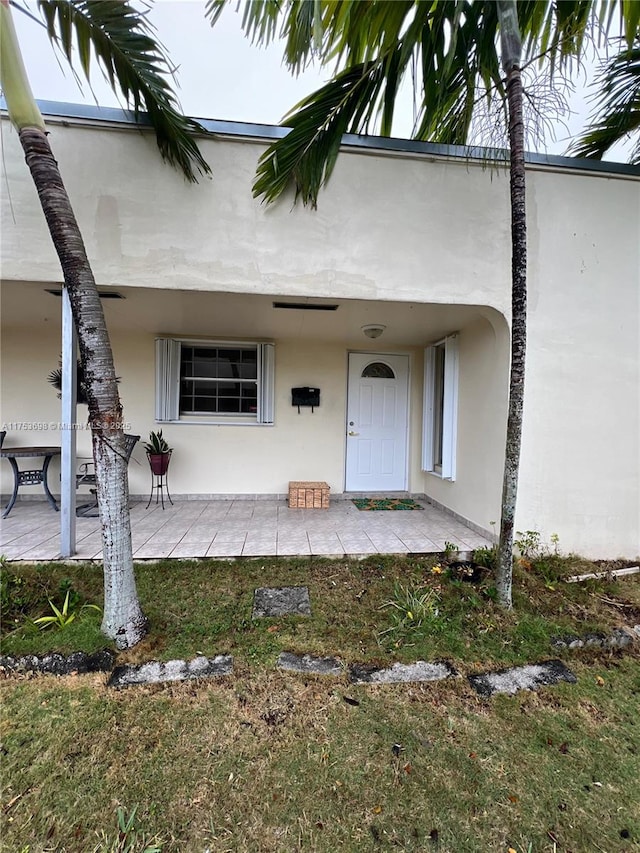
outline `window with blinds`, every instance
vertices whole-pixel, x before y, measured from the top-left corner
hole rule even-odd
[[[270,343],[243,343],[216,341],[196,341],[164,338],[156,340],[156,420],[160,422],[193,421],[274,423],[274,345]]]

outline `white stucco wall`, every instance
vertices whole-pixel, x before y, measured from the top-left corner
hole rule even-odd
[[[98,285],[209,290],[463,304],[487,304],[509,314],[509,267],[503,263],[508,254],[508,179],[503,172],[491,174],[478,166],[345,152],[317,211],[292,206],[292,196],[269,208],[252,198],[251,186],[263,144],[255,141],[203,140],[201,149],[213,168],[214,177],[189,186],[178,173],[161,163],[149,138],[129,130],[52,126],[50,139],[77,216]],[[3,213],[3,278],[37,281],[59,281],[59,268],[16,137],[5,124],[7,186],[14,201],[15,225],[5,197]]]
[[[359,324],[391,318],[384,348],[411,353],[410,485],[485,528],[498,519],[507,388],[510,249],[507,176],[459,161],[346,151],[316,211],[293,208],[289,198],[269,210],[251,197],[250,187],[262,143],[223,139],[202,142],[215,178],[191,187],[156,157],[152,140],[133,131],[55,125],[51,136],[100,286],[245,294],[261,296],[329,297],[342,302],[340,318],[295,336],[284,322],[268,331],[277,344],[277,428],[165,426],[175,450],[171,484],[176,493],[283,492],[289,478],[325,478],[337,492],[344,484],[344,417],[347,351],[361,347]],[[526,398],[517,528],[559,534],[561,547],[596,557],[640,554],[640,259],[640,180],[627,177],[595,175],[576,170],[528,169],[529,331]],[[451,484],[419,471],[423,346],[451,331],[461,331],[457,480]],[[60,282],[59,267],[15,135],[4,125],[6,189],[2,190],[2,276],[5,281]],[[203,312],[181,298],[168,321],[151,330],[140,314],[139,332],[118,322],[111,325],[124,402],[133,431],[145,433],[153,426],[153,333],[202,333]],[[41,384],[60,352],[56,336],[45,332],[27,341],[9,315],[3,318],[3,419],[16,405],[32,418],[49,417],[51,392]],[[322,384],[324,404],[315,414],[297,415],[287,399],[291,385]],[[131,465],[132,492],[143,493],[147,487],[147,470]],[[248,335],[257,333],[261,311],[240,314]],[[113,315],[122,319],[131,306],[123,302]]]
[[[522,528],[558,533],[561,547],[600,556],[639,555],[640,545],[640,183],[540,173],[529,184],[529,241],[532,258],[529,282],[529,328],[526,397],[518,522]]]

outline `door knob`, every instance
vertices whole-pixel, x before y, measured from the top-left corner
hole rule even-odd
[[[355,436],[360,434],[354,431],[349,431],[348,434],[350,436]]]

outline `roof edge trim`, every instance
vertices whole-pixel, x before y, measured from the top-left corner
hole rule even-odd
[[[402,138],[345,134],[341,142],[344,147],[376,152],[403,153],[418,155],[499,163],[507,163],[509,154],[508,150],[474,146],[447,145]],[[145,113],[141,113],[139,120],[133,111],[85,104],[76,104],[52,101],[37,100],[40,111],[45,115],[61,119],[80,120],[127,126],[150,127]],[[526,153],[526,162],[532,166],[560,168],[595,173],[640,177],[640,167],[631,164],[538,153]],[[212,135],[233,137],[256,141],[274,141],[287,135],[288,128],[274,125],[226,120],[196,118],[206,131]],[[4,98],[0,96],[0,110],[5,111],[6,106]]]

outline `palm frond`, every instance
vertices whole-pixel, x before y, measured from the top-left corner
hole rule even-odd
[[[416,86],[421,103],[411,136],[421,140],[452,144],[468,144],[480,100],[484,101],[486,114],[507,115],[493,108],[495,100],[504,105],[505,93],[499,53],[500,25],[494,0],[305,0],[268,0],[264,3],[252,2],[246,7],[244,24],[258,41],[268,41],[276,31],[278,21],[287,39],[285,62],[296,70],[312,53],[316,23],[320,17],[322,40],[314,49],[322,64],[335,62],[337,69],[330,82],[301,102],[282,122],[291,128],[289,135],[273,144],[260,159],[253,192],[269,203],[278,198],[291,181],[296,185],[296,198],[315,206],[320,189],[330,177],[340,145],[341,132],[390,134],[395,104],[402,81],[410,68],[417,68],[422,78]],[[583,53],[586,40],[593,37],[596,16],[603,33],[613,26],[616,13],[626,32],[638,17],[634,4],[617,0],[522,0],[517,4],[518,20],[526,61],[539,60],[548,80]],[[209,0],[209,7],[217,11],[229,0]]]
[[[308,64],[314,54],[321,52],[323,39],[322,6],[320,0],[246,0],[242,5],[242,30],[251,42],[259,46],[267,46],[277,38],[285,39],[284,61],[296,75]],[[212,27],[216,25],[223,11],[229,4],[229,0],[207,0],[205,7],[205,15],[209,20]],[[237,12],[240,8],[239,2],[236,7]]]
[[[597,159],[601,159],[614,144],[632,135],[640,132],[640,40],[637,47],[623,50],[606,65],[598,80],[600,91],[596,113],[585,133],[572,145],[570,152],[576,156]],[[640,164],[640,137],[632,150],[630,162]]]
[[[319,3],[315,0],[298,0],[290,4],[290,13],[285,17],[280,35],[285,39],[284,62],[296,74],[300,73],[309,63],[314,55],[322,51],[323,29]],[[257,5],[261,5],[261,0],[257,0]]]
[[[638,38],[640,31],[640,5],[636,2],[626,2],[623,7],[622,12],[624,32],[628,48],[631,48],[634,43]]]
[[[181,170],[189,181],[197,181],[197,173],[208,174],[211,170],[198,148],[192,134],[206,132],[199,123],[181,114],[176,98],[168,81],[174,70],[146,15],[127,2],[119,0],[37,0],[46,23],[49,37],[62,51],[72,66],[75,58],[74,45],[77,50],[77,60],[89,81],[93,55],[112,88],[120,91],[136,116],[142,121],[144,112],[155,132],[157,144],[163,159]]]
[[[452,18],[453,4],[443,4],[435,9],[422,34],[422,77],[423,93],[421,111],[413,133],[414,138],[448,144],[467,144],[471,125],[478,98],[485,97],[489,101],[496,96],[503,100],[505,95],[497,47],[497,34],[498,22],[495,4],[467,3],[463,14]],[[455,41],[447,36],[453,26],[457,29]]]
[[[369,123],[376,112],[385,78],[383,64],[371,63],[365,66],[357,66],[339,74],[330,82],[301,102],[283,122],[291,131],[267,149],[260,159],[253,189],[254,196],[262,196],[267,203],[272,202],[283,193],[292,180],[296,184],[296,199],[301,198],[304,204],[315,206],[319,192],[332,173],[343,135]]]
[[[323,21],[328,42],[337,39],[334,51],[348,53],[350,60],[361,55],[371,56],[371,42],[381,48],[377,56],[348,67],[327,84],[300,103],[282,122],[291,129],[288,135],[271,146],[260,160],[253,193],[272,203],[292,181],[296,184],[296,198],[315,206],[320,188],[327,182],[333,169],[343,133],[370,133],[379,115],[381,133],[390,135],[394,109],[400,84],[410,66],[413,56],[423,48],[422,67],[424,88],[422,118],[414,134],[417,138],[463,143],[467,136],[473,110],[479,61],[489,80],[501,84],[495,42],[487,38],[475,51],[481,59],[468,62],[469,44],[473,42],[477,16],[469,2],[423,4],[432,7],[426,20],[418,13],[408,17],[411,2],[359,4],[343,1],[332,7],[344,14],[340,21],[345,30],[338,33],[336,18]],[[358,40],[357,34],[371,11],[378,13],[366,22],[371,41],[366,44]],[[458,28],[454,46],[450,37],[452,22]],[[448,57],[451,50],[455,53],[453,60]]]
[[[350,0],[339,0],[337,13],[331,14],[333,4],[327,3],[327,13],[323,21],[328,43],[331,47],[331,56],[345,66],[374,61],[376,56],[388,53],[401,41],[406,43],[412,39],[410,32],[416,33],[420,28],[423,18],[433,4],[429,2],[417,3],[412,0],[397,0],[391,3],[378,0],[367,3],[350,2]]]
[[[278,21],[283,13],[285,3],[278,0],[246,0],[243,6],[242,29],[253,44],[266,45],[276,38],[278,32],[277,27]],[[230,5],[229,0],[207,0],[205,7],[205,16],[209,21],[212,27],[216,25],[224,9]],[[240,7],[239,1],[236,5],[236,12]]]

